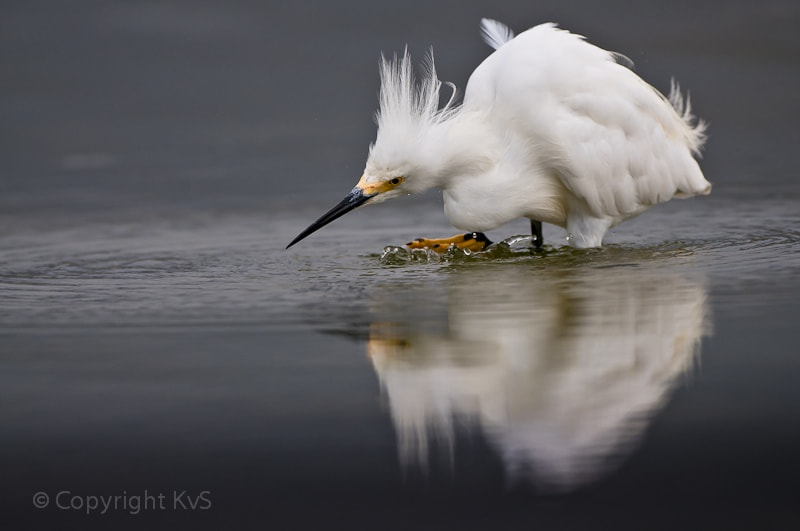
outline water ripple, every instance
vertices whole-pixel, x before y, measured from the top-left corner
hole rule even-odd
[[[368,293],[389,282],[435,288],[458,270],[475,275],[488,268],[500,277],[515,267],[568,272],[590,269],[661,268],[672,273],[697,272],[711,279],[711,286],[741,299],[755,286],[772,297],[792,296],[785,288],[800,271],[800,218],[791,204],[769,204],[740,215],[735,204],[706,211],[681,210],[682,222],[699,226],[693,239],[671,239],[670,210],[645,218],[629,232],[617,237],[619,241],[597,249],[579,250],[551,244],[538,251],[532,250],[530,236],[509,237],[482,253],[452,249],[442,254],[387,245],[381,253],[364,253],[365,242],[375,250],[394,237],[381,231],[348,233],[286,253],[283,248],[287,235],[276,229],[271,241],[265,241],[264,226],[258,219],[209,220],[201,224],[176,228],[154,223],[116,229],[96,225],[68,231],[55,230],[29,235],[17,234],[0,239],[0,327],[66,325],[94,326],[113,325],[139,326],[154,324],[257,323],[276,326],[322,321],[327,314],[341,315],[341,322],[362,322]],[[363,251],[352,251],[357,241]]]

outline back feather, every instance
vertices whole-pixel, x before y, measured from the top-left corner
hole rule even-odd
[[[503,45],[514,38],[514,34],[512,30],[502,23],[492,19],[483,18],[480,25],[481,33],[483,40],[490,46],[495,49],[499,49]]]

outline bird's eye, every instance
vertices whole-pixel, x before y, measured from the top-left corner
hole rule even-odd
[[[390,184],[395,185],[395,186],[400,184],[403,180],[403,178],[397,177],[390,180]]]

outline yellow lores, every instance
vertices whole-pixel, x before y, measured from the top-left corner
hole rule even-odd
[[[364,173],[356,186],[366,196],[371,196],[389,191],[400,185],[406,179],[403,177],[396,177],[386,181],[375,183],[367,183],[367,177]]]

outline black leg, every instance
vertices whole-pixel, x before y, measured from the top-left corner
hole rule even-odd
[[[465,240],[474,239],[479,242],[483,243],[485,248],[493,244],[493,242],[482,232],[473,232],[464,234]]]
[[[542,222],[535,220],[531,220],[531,231],[534,238],[533,243],[536,249],[540,249],[543,243],[542,226]]]

